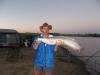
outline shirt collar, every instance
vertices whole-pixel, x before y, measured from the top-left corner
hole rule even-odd
[[[48,34],[48,37],[53,37],[53,35]],[[39,35],[43,37],[43,34]]]

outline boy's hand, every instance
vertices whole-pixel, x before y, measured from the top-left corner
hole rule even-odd
[[[56,46],[54,50],[57,51],[58,51],[58,48],[59,46],[64,44],[64,42],[60,40],[56,42]]]
[[[37,50],[38,46],[41,42],[40,40],[36,40],[35,44],[33,46],[34,50]]]
[[[65,42],[60,40],[56,42],[56,46],[59,46],[65,44],[63,43]]]
[[[38,45],[42,42],[40,40],[36,40],[36,44]]]

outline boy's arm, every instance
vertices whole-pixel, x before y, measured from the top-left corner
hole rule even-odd
[[[57,45],[56,45],[54,50],[57,51],[58,51],[59,46]]]
[[[64,42],[60,41],[55,43],[57,44],[56,45],[54,50],[57,51],[59,50],[59,46],[64,44]]]
[[[36,50],[37,50],[38,46],[38,45],[42,42],[37,40],[33,46],[33,49]]]
[[[35,45],[37,45],[36,42],[38,38],[38,37],[39,36],[35,37],[34,41],[33,41],[31,46],[32,50],[32,52],[36,53],[37,51],[38,46]]]

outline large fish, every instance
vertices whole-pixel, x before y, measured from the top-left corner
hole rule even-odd
[[[71,48],[75,50],[79,50],[79,52],[82,48],[77,42],[76,40],[68,37],[51,37],[49,38],[40,38],[36,39],[39,40],[47,44],[51,45],[55,45],[56,43],[57,42],[61,41],[65,44],[63,45],[66,45]]]

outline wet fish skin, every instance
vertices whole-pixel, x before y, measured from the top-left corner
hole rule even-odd
[[[76,40],[68,37],[52,37],[48,38],[40,38],[36,39],[39,40],[47,44],[51,45],[55,45],[57,41],[58,42],[60,41],[64,42],[64,45],[66,45],[74,50],[79,50],[79,52],[82,48],[77,42]]]

